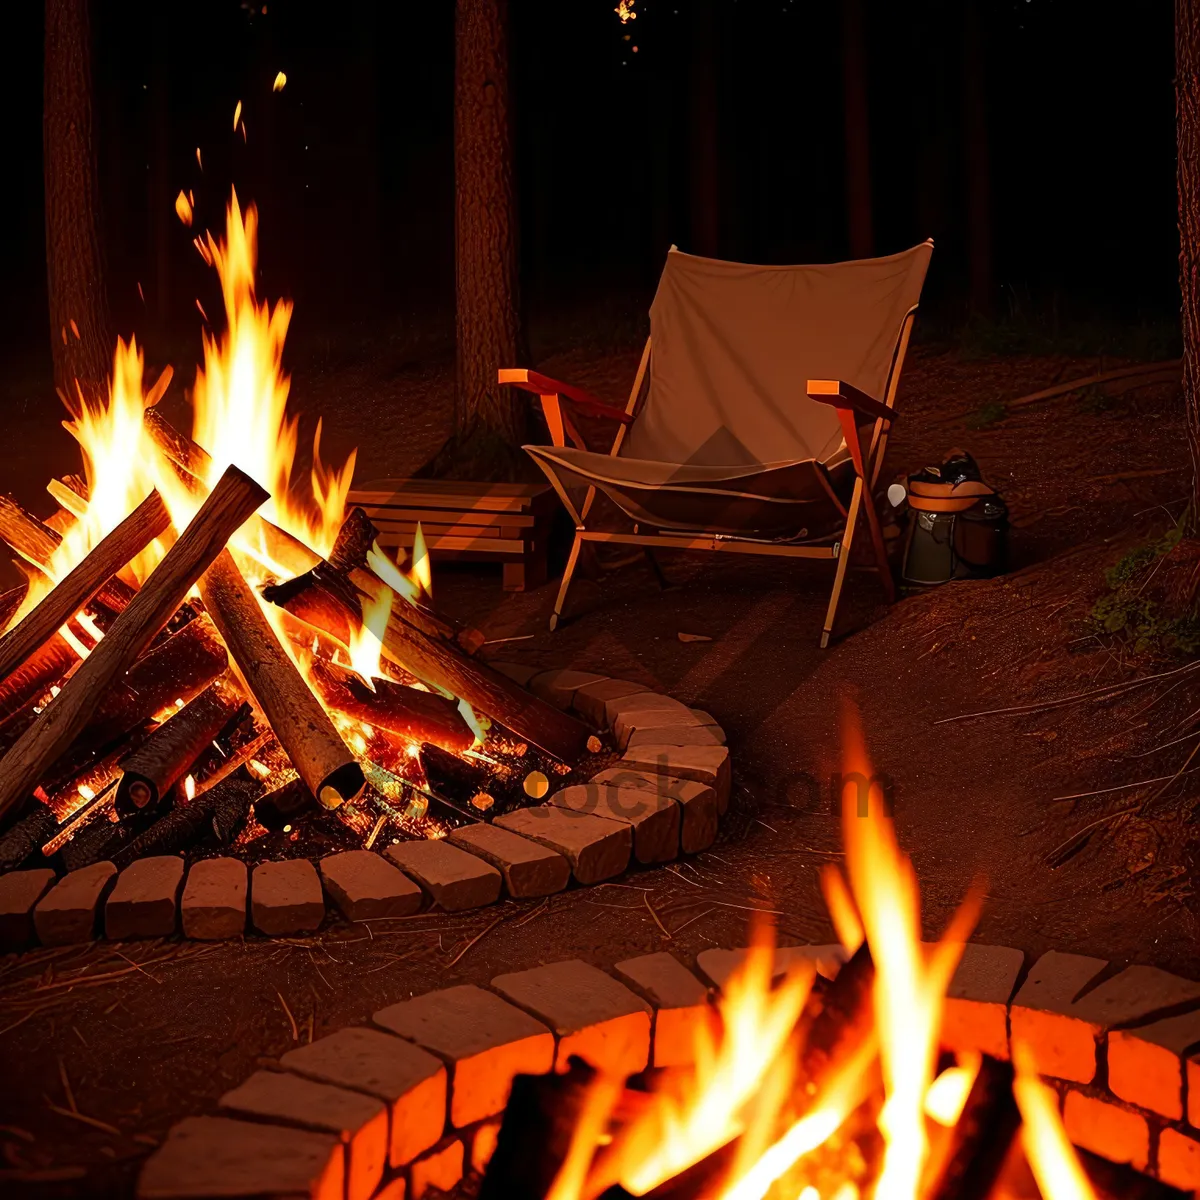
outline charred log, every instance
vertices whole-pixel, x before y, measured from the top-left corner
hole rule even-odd
[[[124,813],[154,807],[176,782],[184,776],[242,703],[240,692],[226,680],[218,679],[207,690],[168,719],[132,754],[122,762],[122,774],[115,799],[118,811]]]
[[[259,823],[270,831],[277,832],[321,811],[321,805],[302,779],[296,778],[259,797],[254,805],[254,814]]]
[[[58,825],[54,812],[46,804],[34,799],[30,804],[28,810],[0,839],[0,873],[15,869],[23,864],[52,836]]]
[[[243,771],[230,776],[212,789],[209,805],[211,809],[211,829],[214,840],[218,845],[227,846],[234,842],[245,826],[256,798],[261,794],[262,788],[259,781],[247,778]]]

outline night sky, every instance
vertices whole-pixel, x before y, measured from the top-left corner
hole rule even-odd
[[[121,328],[167,342],[197,328],[194,299],[216,288],[172,210],[179,188],[195,191],[198,223],[217,226],[230,182],[262,208],[264,293],[297,298],[297,321],[312,328],[406,318],[452,327],[452,1],[268,0],[267,10],[234,0],[95,0],[96,74],[101,173],[113,308]],[[711,71],[717,109],[719,252],[726,257],[774,263],[846,256],[839,6],[814,0],[725,0],[717,5],[716,54],[696,64],[696,0],[637,0],[638,20],[622,27],[609,0],[511,0],[524,294],[532,312],[618,294],[631,310],[643,304],[671,241],[689,249],[697,71]],[[1177,307],[1171,0],[1108,7],[1082,0],[983,0],[996,311],[1168,319]],[[962,316],[965,296],[962,3],[936,0],[899,4],[867,1],[875,242],[881,254],[933,235],[937,246],[924,307],[950,321]],[[7,5],[2,98],[6,134],[0,351],[48,365],[41,188],[41,5]],[[236,101],[243,101],[247,141],[231,128]],[[270,90],[279,69],[289,77],[281,94]]]

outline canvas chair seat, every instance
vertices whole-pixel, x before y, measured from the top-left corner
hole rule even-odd
[[[835,465],[833,472],[812,459],[747,466],[682,465],[601,454],[568,447],[525,446],[527,452],[566,488],[596,487],[637,524],[667,531],[684,531],[768,540],[795,541],[815,540],[830,534],[844,523],[852,472]]]
[[[650,310],[651,334],[625,411],[611,408],[582,390],[523,369],[501,369],[499,378],[538,395],[554,445],[524,447],[554,486],[576,526],[576,539],[550,624],[554,629],[583,545],[606,541],[653,548],[725,550],[838,560],[822,643],[827,644],[846,572],[847,554],[861,512],[869,525],[878,568],[890,600],[895,590],[871,493],[881,466],[901,367],[932,250],[931,241],[892,256],[821,265],[757,266],[670,252]],[[570,415],[572,405],[589,415],[615,417],[622,423],[608,455],[592,452]],[[636,526],[630,534],[598,528],[591,512],[596,492],[605,494]]]

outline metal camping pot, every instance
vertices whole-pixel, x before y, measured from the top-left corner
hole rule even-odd
[[[942,584],[954,578],[956,567],[954,547],[955,513],[920,511],[913,509],[910,513],[901,577],[903,582],[914,585],[927,586]]]

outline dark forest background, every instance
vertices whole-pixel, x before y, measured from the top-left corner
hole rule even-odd
[[[387,331],[449,339],[453,332],[453,5],[450,0],[268,0],[266,7],[228,0],[98,0],[94,9],[101,185],[113,311],[121,330],[148,339],[153,359],[200,328],[194,302],[215,295],[215,283],[173,211],[178,190],[195,191],[198,225],[219,228],[230,182],[261,207],[263,294],[297,299],[292,342]],[[968,0],[928,0],[899,4],[866,1],[863,11],[874,251],[886,254],[931,235],[938,245],[924,303],[927,329],[956,330],[978,309],[990,328],[1018,326],[1055,337],[1078,327],[1172,330],[1178,312],[1172,2],[1100,7],[1086,0],[977,0],[978,37],[968,36]],[[632,321],[644,308],[668,245],[766,263],[848,256],[842,6],[806,0],[639,0],[637,20],[622,27],[609,0],[512,0],[512,70],[517,130],[522,286],[532,324],[577,313],[579,323]],[[6,5],[2,89],[5,218],[0,224],[0,355],[49,374],[41,158],[42,6]],[[982,292],[970,275],[972,239],[984,236],[991,259]],[[236,101],[243,101],[247,141],[232,129]],[[278,69],[289,77],[281,94],[270,91]]]

